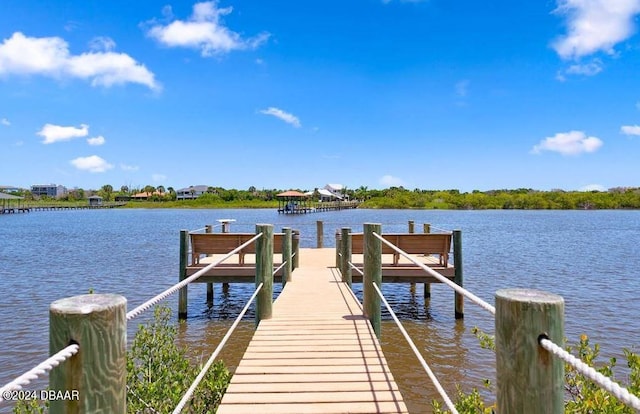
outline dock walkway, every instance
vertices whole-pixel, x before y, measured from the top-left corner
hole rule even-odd
[[[339,272],[330,265],[335,259],[335,249],[302,249],[299,268],[294,272],[293,281],[287,284],[274,303],[272,319],[261,321],[235,373],[218,409],[218,414],[243,413],[408,413],[407,409],[382,352],[381,347],[367,319],[363,317],[360,305],[341,281]]]

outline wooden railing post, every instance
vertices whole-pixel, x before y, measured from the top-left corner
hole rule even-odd
[[[413,220],[409,220],[408,223],[408,233],[413,234],[415,231],[415,223]],[[410,291],[412,298],[415,293],[416,289],[416,284],[415,282],[411,282],[410,285]]]
[[[431,297],[431,287],[430,283],[425,282],[424,285],[424,293],[425,305],[427,302]],[[424,222],[423,227],[423,233],[425,234],[429,234],[430,232],[430,224]]]
[[[105,413],[126,414],[126,298],[113,294],[90,294],[61,299],[53,302],[50,307],[50,335],[49,353],[53,354],[73,343],[77,343],[80,348],[79,352],[50,372],[50,389],[58,395],[65,395],[69,397],[64,399],[50,399],[49,412],[53,414]]]
[[[221,232],[224,233],[229,233],[230,229],[230,220],[228,219],[221,219],[223,220],[219,220],[221,224]],[[229,289],[229,283],[227,282],[223,282],[222,285],[222,290],[224,294],[228,293]]]
[[[295,230],[294,228],[292,238],[292,250],[294,255],[292,261],[292,269],[294,270],[298,268],[299,266],[299,254],[300,234],[300,230]]]
[[[341,269],[341,255],[340,257],[341,249],[341,234],[339,229],[336,229],[335,236],[335,267],[339,269]]]
[[[504,289],[496,292],[495,299],[496,310],[495,319],[496,368],[497,388],[497,412],[503,413],[535,414],[540,413],[559,414],[564,413],[564,361],[555,357],[539,345],[539,337],[544,334],[555,343],[562,344],[564,339],[564,302],[561,296],[536,290],[516,289]]]
[[[340,250],[341,254],[341,266],[340,268],[342,276],[342,281],[350,287],[352,286],[352,270],[349,264],[351,261],[351,241],[350,228],[344,227],[341,232],[341,246]]]
[[[186,270],[188,259],[188,254],[189,234],[188,230],[180,230],[180,241],[179,274],[179,282],[183,281],[186,277]],[[179,290],[178,301],[178,316],[179,320],[187,320],[188,294],[188,285]]]
[[[381,290],[382,272],[381,257],[382,247],[382,243],[378,238],[373,235],[374,232],[381,236],[381,224],[364,223],[364,266],[363,289],[363,308],[365,315],[370,321],[377,337],[380,338],[381,310],[381,300],[372,286],[374,282]]]
[[[206,283],[207,291],[206,297],[207,305],[209,308],[213,307],[214,301],[214,296],[213,283]],[[212,225],[206,225],[205,228],[205,233],[212,233],[213,229]],[[209,255],[207,256],[211,256],[213,255]]]
[[[261,282],[263,286],[256,298],[256,310],[255,317],[257,326],[262,319],[271,319],[272,315],[273,285],[273,226],[269,224],[256,224],[256,234],[262,233],[262,236],[256,240],[256,271],[255,284],[256,289]]]
[[[287,282],[292,282],[292,229],[288,227],[282,228],[284,235],[283,241],[282,256],[282,260],[284,264],[283,271],[282,282],[283,288]]]
[[[463,271],[462,248],[462,241],[461,230],[453,230],[453,245],[454,267],[455,265],[453,282],[463,288]],[[464,318],[464,296],[461,294],[455,291],[454,296],[455,319],[460,319]]]
[[[415,222],[413,220],[409,220],[408,223],[408,233],[409,233],[413,234],[415,231]]]
[[[319,220],[316,222],[317,228],[317,248],[323,248],[323,221]]]

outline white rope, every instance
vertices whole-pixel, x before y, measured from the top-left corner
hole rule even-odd
[[[351,262],[348,262],[349,266],[354,270],[355,270],[362,276],[364,276],[364,272],[357,267]]]
[[[5,391],[20,390],[26,385],[40,376],[50,371],[55,367],[77,353],[79,350],[79,345],[75,344],[72,344],[63,349],[35,367],[12,381],[1,388],[0,389],[0,402],[4,400],[3,398]]]
[[[441,282],[447,284],[457,292],[468,298],[475,303],[495,316],[495,307],[453,282],[447,278],[441,275],[423,263],[414,258],[410,255],[389,242],[377,233],[373,232],[372,234],[379,239],[385,244],[390,247],[404,257],[427,272],[427,273]]]
[[[542,337],[539,341],[540,345],[545,349],[569,364],[581,374],[591,380],[596,384],[613,395],[624,404],[637,410],[640,410],[640,399],[623,387],[597,371],[592,367],[588,365],[578,358],[575,357],[562,348],[557,345],[548,338]]]
[[[382,293],[376,283],[372,283],[373,287],[385,305],[407,342],[425,370],[450,411],[453,414],[459,414],[455,407],[455,406],[426,362],[411,339]]]
[[[126,317],[127,321],[131,320],[150,308],[159,302],[205,274],[210,270],[249,245],[264,234],[260,233],[255,236],[243,244],[228,253],[220,259],[210,264],[172,287],[164,291],[153,298],[127,313]]]
[[[284,262],[274,270],[272,275],[276,275],[276,273],[282,269],[287,263],[287,261]]]
[[[172,414],[178,414],[183,410],[186,404],[192,397],[195,390],[204,377],[216,358],[239,323],[253,301],[263,286],[261,282],[251,297],[223,338],[220,343],[211,355],[207,362],[179,403],[174,410]]]

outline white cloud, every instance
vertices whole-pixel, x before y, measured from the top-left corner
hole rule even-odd
[[[566,17],[567,34],[556,40],[552,45],[560,57],[564,59],[577,59],[598,52],[613,54],[615,45],[631,36],[634,31],[634,16],[640,12],[640,0],[558,0],[558,6],[555,12]]]
[[[87,171],[93,173],[99,173],[104,172],[114,167],[113,166],[100,157],[95,155],[85,157],[80,157],[70,161],[71,164],[80,170]]]
[[[116,44],[114,40],[108,37],[97,37],[93,39],[89,44],[90,50],[98,52],[107,52],[111,51],[115,49]]]
[[[11,122],[6,118],[2,118],[0,121],[1,124],[5,126],[10,126],[11,124]]]
[[[390,175],[384,175],[379,179],[379,183],[384,186],[389,187],[394,187],[403,186],[404,184],[403,180],[397,177]]]
[[[535,154],[538,154],[543,151],[548,151],[557,152],[566,155],[575,155],[586,152],[589,153],[597,151],[604,143],[597,137],[587,137],[583,131],[571,131],[564,133],[557,133],[552,137],[548,137],[541,141],[539,144],[534,146],[531,152]]]
[[[604,192],[608,190],[603,186],[599,184],[589,184],[591,185],[587,185],[579,189],[579,191],[586,192],[597,191]]]
[[[270,107],[264,110],[260,110],[260,113],[273,116],[282,120],[285,122],[290,124],[297,128],[301,127],[300,121],[297,117],[290,113],[288,113],[278,108]]]
[[[89,145],[94,146],[100,146],[104,144],[105,142],[105,138],[102,136],[98,136],[96,137],[88,138],[87,141]]]
[[[571,65],[567,68],[565,72],[571,75],[575,75],[594,76],[602,71],[602,61],[599,59],[595,59],[591,62],[586,64],[575,64]]]
[[[61,126],[50,124],[45,124],[41,130],[36,133],[44,138],[43,144],[49,144],[57,142],[68,141],[76,138],[88,136],[88,130],[89,126],[85,124],[81,124],[79,128],[71,126]]]
[[[455,94],[459,97],[466,97],[468,93],[470,82],[469,80],[462,80],[458,82],[457,82],[455,86]]]
[[[621,129],[621,133],[627,135],[631,135],[640,136],[640,126],[638,125],[634,125],[632,126],[622,126]]]
[[[166,181],[167,177],[166,175],[155,173],[157,174],[152,174],[152,180],[155,182],[162,182]]]
[[[138,171],[139,169],[139,167],[137,166],[132,166],[124,164],[120,164],[120,168],[124,171]]]
[[[173,47],[184,47],[200,49],[201,55],[206,57],[228,52],[235,50],[254,49],[266,42],[270,35],[266,33],[262,33],[252,38],[244,39],[239,34],[228,29],[221,21],[221,17],[229,14],[233,11],[233,7],[219,8],[215,0],[206,2],[196,3],[193,7],[193,14],[186,20],[175,20],[165,25],[154,22],[146,34],[166,46]],[[172,18],[171,8],[162,9],[165,17]]]
[[[12,74],[21,75],[40,75],[60,79],[69,77],[90,80],[92,86],[101,86],[108,87],[119,84],[134,83],[142,84],[154,90],[159,90],[160,86],[155,80],[155,76],[143,65],[137,62],[127,54],[114,52],[109,49],[115,47],[115,43],[111,39],[105,38],[98,42],[104,51],[95,51],[71,56],[67,43],[60,37],[46,37],[40,38],[28,37],[19,32],[15,32],[9,39],[5,39],[0,46],[0,75]]]

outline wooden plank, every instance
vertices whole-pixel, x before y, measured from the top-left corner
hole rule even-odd
[[[304,403],[308,404],[313,403],[342,402],[383,402],[396,401],[400,396],[398,391],[391,391],[387,390],[383,391],[354,391],[332,392],[325,392],[308,390],[307,392],[296,392],[294,388],[293,392],[284,393],[278,392],[251,393],[253,397],[259,397],[262,404],[295,403]],[[229,393],[227,399],[227,404],[236,404],[246,402],[245,394]]]
[[[409,413],[404,403],[396,402],[358,402],[354,403],[327,403],[305,404],[262,404],[254,403],[221,405],[218,409],[217,414],[253,414],[257,413],[264,414],[320,414],[343,413],[363,414],[378,413]]]
[[[398,387],[395,382],[381,381],[377,382],[359,381],[351,381],[349,382],[318,382],[296,383],[239,383],[231,384],[227,389],[226,393],[259,393],[282,392],[301,392],[305,391],[312,392],[323,392],[331,391],[335,392],[354,391],[370,391],[371,389],[382,390],[397,391]]]

